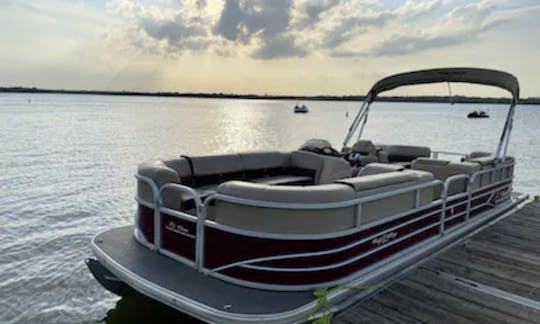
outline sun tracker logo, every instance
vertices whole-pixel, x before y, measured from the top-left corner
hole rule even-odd
[[[379,237],[373,239],[372,241],[372,245],[381,245],[386,243],[392,240],[398,236],[398,233],[396,232],[389,232],[391,233],[387,233]]]
[[[190,234],[189,229],[186,228],[179,224],[177,224],[173,221],[170,221],[165,227],[165,229],[184,236],[194,239],[196,235]]]

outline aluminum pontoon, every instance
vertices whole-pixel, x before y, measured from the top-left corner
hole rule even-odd
[[[463,239],[491,221],[503,215],[525,200],[527,195],[512,192],[515,160],[506,154],[515,109],[519,96],[518,80],[510,74],[493,70],[466,68],[446,68],[409,72],[388,77],[376,83],[369,92],[350,128],[340,153],[323,140],[309,140],[301,150],[290,152],[254,152],[206,156],[187,156],[146,162],[140,165],[136,174],[138,207],[133,225],[112,229],[93,237],[92,248],[97,260],[89,260],[88,265],[97,280],[106,288],[120,295],[137,291],[199,319],[212,322],[301,322],[322,313],[311,313],[317,302],[314,289],[329,288],[327,298],[332,311],[338,311],[373,292],[443,249]],[[378,145],[361,138],[371,105],[379,93],[402,86],[434,82],[463,82],[497,86],[509,91],[513,97],[499,143],[493,154],[478,152],[466,154],[432,151],[428,146]],[[453,162],[439,156],[456,154],[458,160]],[[356,142],[349,148],[349,143],[356,133]],[[350,288],[371,285],[372,289]]]

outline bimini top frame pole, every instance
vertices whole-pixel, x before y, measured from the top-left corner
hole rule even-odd
[[[366,123],[370,104],[374,101],[378,94],[387,91],[403,86],[443,82],[454,82],[478,84],[494,86],[502,88],[508,91],[512,94],[512,101],[501,137],[495,153],[495,157],[498,161],[505,158],[512,125],[514,110],[519,98],[519,84],[516,77],[508,73],[494,70],[475,68],[442,68],[438,69],[422,70],[393,75],[385,78],[377,82],[368,93],[364,102],[359,112],[355,118],[343,143],[344,149],[361,123],[362,125],[357,138],[360,139],[364,124]]]

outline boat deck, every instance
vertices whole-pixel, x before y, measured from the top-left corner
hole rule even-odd
[[[335,317],[333,323],[504,323],[540,323],[540,202],[529,205],[444,252],[369,299],[359,302]]]

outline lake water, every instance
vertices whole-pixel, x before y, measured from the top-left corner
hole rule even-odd
[[[90,322],[104,319],[108,311],[116,307],[118,298],[102,289],[86,269],[83,260],[91,255],[89,241],[93,235],[109,228],[132,223],[135,204],[133,199],[135,187],[134,173],[138,164],[147,159],[171,156],[270,149],[291,150],[299,147],[308,138],[326,138],[339,148],[359,104],[354,102],[306,102],[310,109],[309,114],[292,114],[293,101],[237,100],[35,94],[0,94],[0,322]],[[494,151],[507,113],[507,105],[463,105],[404,103],[375,103],[371,111],[364,138],[372,139],[375,143],[427,145],[436,150],[469,152],[475,150]],[[538,143],[540,132],[540,106],[518,106],[509,150],[517,159],[515,190],[535,194],[540,193],[540,147]],[[465,114],[476,108],[490,109],[491,118],[483,120],[468,120]],[[146,307],[132,307],[129,312],[142,313],[148,312]],[[120,307],[108,313],[110,320]]]

